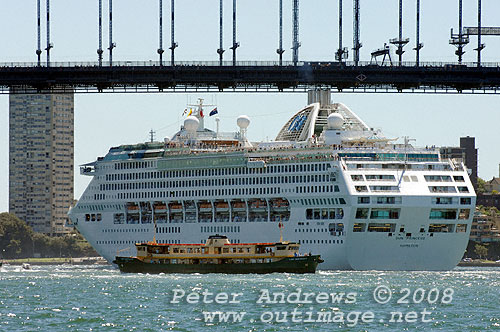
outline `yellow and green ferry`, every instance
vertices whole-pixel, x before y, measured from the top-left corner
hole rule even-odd
[[[274,243],[231,243],[225,235],[211,235],[205,243],[199,244],[162,244],[154,242],[136,243],[137,257],[130,257],[116,256],[114,262],[122,272],[139,273],[216,273],[245,274],[254,273],[259,274],[280,272],[281,273],[315,273],[317,265],[323,262],[319,255],[299,255],[300,244],[295,242],[282,241]]]

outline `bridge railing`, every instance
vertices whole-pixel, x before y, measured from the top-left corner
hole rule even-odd
[[[104,60],[101,65],[97,62],[89,61],[74,62],[76,61],[66,62],[50,62],[50,64],[43,62],[39,64],[36,62],[0,62],[0,68],[35,68],[39,67],[64,68],[89,67],[101,67],[105,68],[114,67],[169,67],[173,65],[170,61],[163,61],[163,62],[148,60],[150,61],[113,61],[111,64]],[[188,66],[219,67],[231,67],[235,65],[241,67],[273,67],[280,66],[280,61],[237,61],[235,64],[231,61],[223,61],[222,64],[218,61],[176,61],[174,64],[177,67]],[[283,61],[281,66],[285,67],[304,66],[317,66],[322,67],[335,66],[356,67],[356,63],[351,61],[343,62],[313,61],[302,61],[295,63],[291,61]],[[445,68],[478,67],[476,62],[466,62],[461,63],[455,62],[420,62],[418,67],[436,67]],[[378,63],[366,61],[359,61],[357,67],[391,67],[395,68],[402,67],[416,67],[416,62],[402,62],[401,66],[397,63],[383,62],[385,63]],[[500,62],[482,62],[480,67],[500,67]]]

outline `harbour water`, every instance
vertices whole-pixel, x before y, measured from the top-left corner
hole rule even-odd
[[[274,274],[266,275],[162,275],[123,274],[110,266],[33,266],[31,271],[17,266],[3,266],[0,273],[0,331],[308,331],[404,331],[489,331],[500,330],[500,268],[457,268],[448,272],[387,272],[321,271],[311,275]]]

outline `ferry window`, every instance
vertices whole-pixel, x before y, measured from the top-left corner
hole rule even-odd
[[[464,186],[459,186],[458,189],[459,192],[462,193],[469,193],[469,191],[468,187]]]
[[[334,187],[334,192],[339,192],[340,190],[339,191],[339,187],[340,186],[336,185]],[[346,203],[342,203],[340,204],[344,204]]]
[[[457,234],[459,232],[466,232],[467,230],[467,224],[457,224],[456,229]]]
[[[339,198],[339,203],[342,204],[346,204],[346,200],[345,202],[344,198],[340,197],[342,198]],[[335,185],[336,189],[338,189],[337,185],[336,187]],[[337,191],[339,190],[334,190]]]
[[[321,219],[328,219],[329,215],[329,210],[327,209],[321,209]]]
[[[314,209],[313,212],[314,219],[320,219],[320,210],[318,209]]]
[[[471,198],[469,197],[465,198],[460,198],[460,204],[465,205],[470,205],[471,203]]]
[[[223,253],[229,253],[229,248],[223,248]]]
[[[406,182],[410,182],[410,178],[407,176],[403,176],[403,181]]]
[[[457,215],[457,211],[454,209],[431,209],[430,215],[429,218],[432,219],[456,219]]]
[[[356,214],[355,218],[358,219],[366,219],[368,218],[368,214],[369,210],[368,208],[359,208],[356,210]]]
[[[468,219],[470,215],[470,209],[460,209],[459,215],[459,219],[464,220],[464,219]]]
[[[465,182],[464,177],[462,176],[453,176],[454,180],[457,182]]]
[[[364,223],[354,223],[353,230],[353,232],[364,232],[365,230],[366,224]]]

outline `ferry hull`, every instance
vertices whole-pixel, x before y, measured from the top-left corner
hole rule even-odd
[[[318,264],[322,262],[319,255],[313,255],[311,256],[289,257],[276,262],[265,263],[217,264],[167,264],[147,263],[133,257],[121,257],[117,256],[113,262],[117,265],[122,272],[131,273],[149,273],[153,274],[166,273],[181,273],[185,274],[192,273],[199,273],[203,274],[212,273],[239,274],[256,274],[279,273],[295,273],[299,274],[310,273],[315,273]]]

